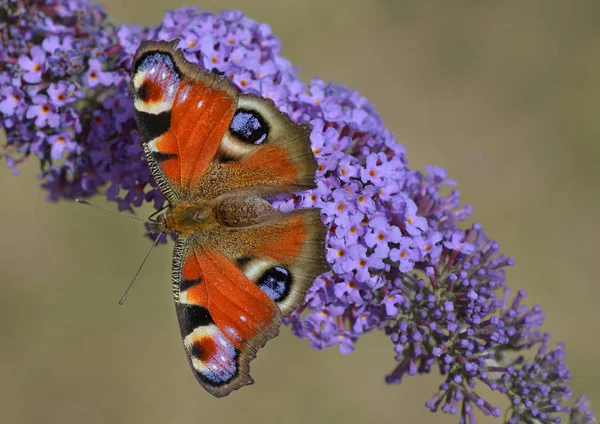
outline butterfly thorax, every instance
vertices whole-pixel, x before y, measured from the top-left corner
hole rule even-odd
[[[198,201],[183,201],[172,204],[170,210],[165,214],[164,223],[164,230],[167,232],[174,232],[181,236],[185,237],[198,232],[209,230],[218,225],[216,217],[214,202]]]

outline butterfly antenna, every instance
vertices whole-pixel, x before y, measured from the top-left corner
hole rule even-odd
[[[91,203],[85,200],[78,198],[74,200],[78,203],[96,208],[123,216],[134,219],[144,222],[148,222],[146,220],[137,216],[121,212],[111,209],[94,204]]]
[[[119,305],[122,306],[124,303],[128,293],[132,286],[136,280],[140,272],[147,260],[154,247],[157,245],[159,239],[163,233],[162,231],[161,231],[156,238],[153,244],[147,253],[142,262],[135,275],[125,291],[119,301]]]

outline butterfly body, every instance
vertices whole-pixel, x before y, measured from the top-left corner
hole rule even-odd
[[[291,313],[303,302],[306,291],[318,275],[328,270],[324,244],[326,231],[317,209],[299,209],[289,213],[280,213],[263,197],[283,193],[290,193],[315,187],[314,178],[317,165],[310,146],[310,128],[293,122],[270,101],[255,95],[240,94],[226,78],[201,69],[186,60],[173,42],[152,41],[142,43],[134,58],[131,74],[131,87],[139,130],[147,160],[154,177],[169,202],[169,210],[153,224],[155,232],[174,232],[179,236],[173,254],[172,283],[176,309],[186,354],[198,381],[212,394],[219,397],[252,382],[248,365],[261,347],[278,333],[282,317]]]

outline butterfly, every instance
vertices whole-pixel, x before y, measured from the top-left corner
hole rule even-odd
[[[283,317],[290,314],[303,303],[306,292],[316,277],[329,270],[325,255],[325,229],[318,209],[310,208],[283,213],[274,208],[265,197],[315,188],[316,160],[310,146],[310,126],[297,124],[279,110],[272,101],[253,94],[241,94],[225,76],[200,68],[186,59],[175,41],[147,41],[141,44],[132,62],[130,87],[143,148],[154,179],[168,201],[168,210],[152,223],[152,231],[178,234],[172,261],[172,290],[185,351],[191,367],[199,383],[214,396],[221,397],[253,381],[249,373],[249,364],[266,342],[277,335]]]

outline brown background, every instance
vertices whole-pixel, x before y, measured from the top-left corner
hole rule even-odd
[[[252,18],[269,23],[283,42],[283,53],[298,66],[305,81],[315,75],[359,90],[373,102],[387,124],[407,149],[410,166],[422,169],[426,163],[444,166],[458,182],[465,202],[473,204],[476,218],[518,263],[508,274],[510,286],[529,290],[529,303],[540,304],[548,314],[545,327],[556,341],[566,341],[574,393],[585,392],[599,406],[597,350],[599,344],[598,219],[600,72],[600,2],[467,0],[419,1],[230,0],[203,1],[204,9],[243,8]],[[253,423],[307,422],[458,423],[458,418],[429,413],[423,405],[442,381],[437,375],[411,377],[401,386],[384,386],[383,377],[394,365],[392,346],[383,334],[371,334],[360,341],[354,354],[344,357],[334,349],[318,353],[293,337],[287,328],[260,353],[252,368],[256,384],[219,401],[206,394],[192,377],[182,351],[170,291],[170,247],[157,248],[124,308],[116,303],[149,246],[139,223],[70,203],[48,204],[35,178],[36,164],[31,161],[18,178],[2,167],[0,188],[2,233],[0,240],[0,417],[1,423]],[[165,9],[187,4],[182,1],[107,0],[106,8],[116,23],[158,24]]]

